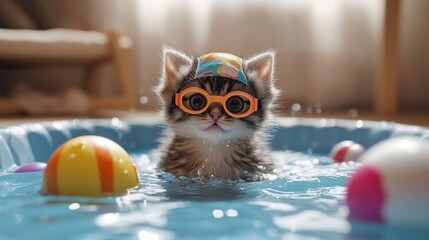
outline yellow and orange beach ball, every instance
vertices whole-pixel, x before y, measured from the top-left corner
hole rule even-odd
[[[120,146],[116,143],[106,138],[98,136],[80,136],[72,139],[66,142],[55,151],[50,158],[45,169],[42,192],[46,194],[80,196],[100,196],[122,194],[126,193],[128,189],[138,185],[138,176],[136,167],[128,153]]]

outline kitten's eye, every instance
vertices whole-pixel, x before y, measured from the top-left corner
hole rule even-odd
[[[226,103],[226,106],[230,112],[235,113],[233,114],[241,112],[243,109],[245,104],[243,99],[237,96],[235,96],[230,98],[229,98]]]
[[[207,102],[205,97],[203,95],[196,93],[198,94],[193,94],[189,99],[189,104],[192,110],[199,110],[203,109],[206,105]]]

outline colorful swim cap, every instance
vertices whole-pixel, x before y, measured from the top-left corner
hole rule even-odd
[[[197,58],[198,64],[195,79],[203,77],[215,76],[219,76],[240,81],[244,84],[248,85],[247,79],[243,71],[242,64],[242,59],[234,55],[226,53],[210,53]]]

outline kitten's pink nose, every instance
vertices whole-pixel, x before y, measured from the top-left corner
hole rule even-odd
[[[217,107],[213,107],[210,111],[210,115],[211,117],[215,122],[219,120],[222,116],[223,115],[221,111],[220,107],[216,106]]]

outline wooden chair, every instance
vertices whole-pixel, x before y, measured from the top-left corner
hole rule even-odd
[[[120,91],[120,96],[104,97],[98,97],[91,95],[90,100],[91,109],[102,108],[128,108],[134,105],[135,97],[134,80],[130,52],[132,47],[132,43],[131,39],[121,36],[114,30],[110,30],[103,32],[71,30],[67,29],[35,30],[0,29],[0,61],[5,62],[29,62],[49,64],[66,63],[74,64],[81,63],[85,65],[87,73],[85,89],[89,94],[93,94],[97,84],[96,80],[102,66],[109,63],[114,69],[116,82]],[[13,114],[20,111],[19,107],[12,99],[4,98],[0,100],[0,114]]]

